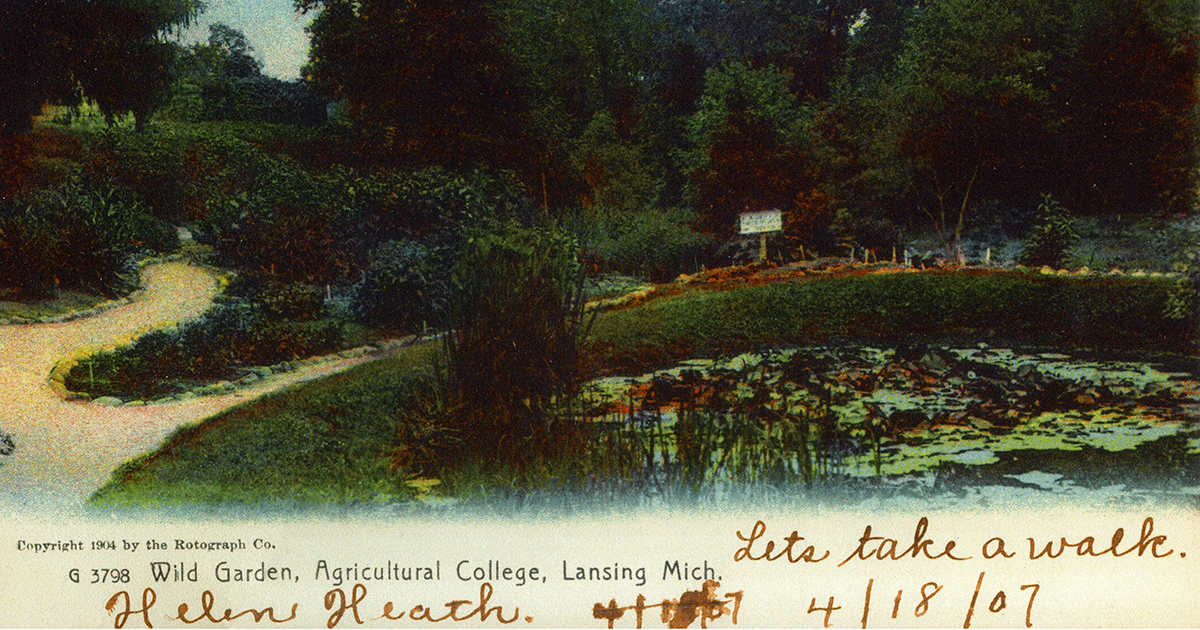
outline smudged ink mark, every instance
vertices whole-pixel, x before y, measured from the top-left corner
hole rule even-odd
[[[16,450],[16,442],[12,435],[0,430],[0,456],[11,456]],[[3,466],[3,460],[0,460],[0,466]]]
[[[608,605],[597,603],[593,606],[593,618],[607,621],[608,628],[613,628],[615,621],[623,617],[625,612],[631,610],[635,612],[637,629],[643,627],[644,612],[649,609],[660,608],[662,623],[671,628],[688,628],[698,618],[701,622],[701,628],[707,628],[707,622],[729,615],[732,624],[737,625],[737,615],[743,595],[742,590],[726,594],[724,600],[718,598],[716,592],[721,583],[711,579],[704,582],[701,589],[696,591],[690,590],[686,591],[676,600],[665,599],[656,604],[646,604],[646,596],[639,594],[634,605],[620,607],[613,598]]]

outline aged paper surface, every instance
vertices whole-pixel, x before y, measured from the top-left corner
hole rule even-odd
[[[608,496],[602,482],[578,504],[542,497],[464,505],[422,491],[412,503],[286,510],[254,504],[217,508],[142,503],[111,510],[88,501],[127,462],[156,451],[181,427],[196,426],[234,406],[379,359],[375,353],[351,353],[201,395],[148,404],[108,404],[71,395],[62,380],[77,359],[204,313],[219,290],[219,277],[205,268],[176,260],[158,260],[143,268],[142,286],[133,296],[77,319],[0,327],[0,627],[529,627],[533,628],[740,627],[939,628],[1200,627],[1200,486],[1127,483],[1104,475],[1112,460],[1096,455],[1093,483],[1044,472],[1052,457],[1026,464],[1016,461],[1033,451],[1116,454],[1128,474],[1176,465],[1169,457],[1196,455],[1199,373],[1194,354],[1171,360],[1011,351],[980,345],[934,350],[915,343],[909,362],[941,379],[949,361],[1005,361],[1065,380],[1073,373],[1104,373],[1132,388],[1150,416],[1063,416],[1064,429],[1007,433],[990,443],[981,434],[996,428],[986,421],[943,428],[923,417],[905,430],[943,432],[880,454],[879,439],[839,445],[818,458],[827,478],[849,479],[840,495],[805,494],[802,487],[715,480],[706,492],[663,497],[649,483],[641,496]],[[756,365],[783,370],[796,355],[702,358],[659,378],[677,384],[687,369],[711,369],[732,389],[765,380]],[[931,474],[906,478],[901,449],[955,480]],[[621,393],[650,399],[653,376],[630,374]],[[687,402],[643,408],[646,418],[685,413]],[[1013,464],[969,484],[973,464]],[[854,360],[900,363],[891,352],[872,349]],[[1168,449],[1132,449],[1159,438],[1177,439]],[[985,377],[963,370],[964,388]],[[1080,390],[1071,401],[1101,395]],[[635,417],[632,402],[620,412]]]
[[[1198,538],[1194,512],[1152,509],[1123,511],[1044,505],[1001,511],[848,510],[844,511],[693,510],[540,519],[443,515],[432,518],[301,518],[284,522],[236,519],[170,520],[154,516],[110,522],[65,518],[12,518],[4,534],[4,626],[103,627],[174,627],[222,622],[237,626],[362,627],[413,627],[430,623],[492,627],[607,627],[606,611],[617,610],[612,627],[636,627],[639,596],[644,596],[642,627],[663,627],[663,602],[687,603],[687,591],[704,591],[706,581],[715,580],[698,611],[711,627],[1191,627],[1197,619],[1195,553]],[[749,546],[737,536],[752,537],[757,522],[766,525],[761,539]],[[859,550],[859,539],[869,525],[874,539]],[[1039,554],[1047,544],[1052,551],[1031,561],[1030,538]],[[1115,531],[1125,535],[1111,552]],[[916,558],[907,549],[918,539]]]

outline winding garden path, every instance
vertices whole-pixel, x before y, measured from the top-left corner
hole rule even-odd
[[[300,381],[309,380],[371,359],[363,356],[306,367],[232,393],[164,404],[113,407],[86,402],[64,400],[49,387],[49,375],[56,362],[65,357],[124,343],[152,329],[167,326],[205,312],[219,290],[215,275],[202,268],[177,261],[148,265],[142,272],[142,288],[129,303],[94,316],[63,323],[0,326],[0,431],[13,436],[17,448],[11,455],[0,457],[0,514],[74,511],[81,508],[89,495],[107,480],[111,472],[124,461],[155,448],[180,425],[196,422],[230,407]]]

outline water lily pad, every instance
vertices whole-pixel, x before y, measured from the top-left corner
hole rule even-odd
[[[1076,453],[1090,448],[1118,454],[1189,430],[1182,420],[1199,415],[1186,406],[1200,400],[1200,382],[1194,374],[1162,370],[1145,363],[1079,359],[1060,353],[1024,354],[1005,348],[944,349],[914,346],[898,350],[871,348],[795,348],[739,355],[727,360],[690,360],[669,369],[634,377],[595,380],[585,388],[593,398],[627,402],[658,380],[696,394],[689,408],[706,411],[715,431],[731,431],[731,421],[743,413],[750,423],[787,417],[789,422],[827,422],[809,429],[809,440],[823,440],[839,474],[858,476],[925,474],[947,464],[972,467],[994,465],[1003,453]],[[655,426],[669,434],[677,416],[676,407],[654,403]],[[776,442],[740,443],[738,455],[778,448]],[[1137,396],[1153,395],[1155,406],[1138,406]],[[1186,445],[1191,452],[1200,451],[1200,439],[1189,437]],[[769,431],[754,430],[744,434],[767,436]],[[724,461],[719,453],[713,453],[712,461]]]

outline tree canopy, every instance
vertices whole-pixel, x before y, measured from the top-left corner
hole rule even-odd
[[[503,162],[522,141],[524,115],[510,61],[502,52],[496,17],[489,3],[479,0],[325,0],[312,26],[312,52],[305,73],[330,96],[345,99],[352,114],[370,129],[381,156],[403,163],[422,162],[455,166],[479,159]],[[298,8],[311,8],[314,3],[299,1]]]
[[[223,23],[210,24],[208,41],[177,48],[173,70],[174,79],[168,103],[159,113],[170,120],[191,122],[223,120],[302,124],[319,123],[325,120],[325,100],[316,96],[303,80],[284,81],[262,74],[262,64],[253,54],[255,49],[243,32]]]
[[[7,2],[0,6],[0,135],[19,134],[31,128],[31,118],[47,103],[73,103],[84,97],[94,100],[109,119],[122,112],[132,112],[140,123],[157,106],[169,85],[173,48],[162,36],[190,23],[204,7],[200,0],[41,0],[33,2]]]
[[[1004,0],[982,3],[965,0],[801,0],[692,0],[666,3],[649,0],[413,0],[296,0],[299,10],[321,10],[312,26],[311,79],[331,98],[345,99],[354,118],[381,136],[391,152],[420,163],[455,164],[487,162],[521,171],[556,204],[696,204],[714,230],[743,206],[784,205],[820,198],[826,209],[898,224],[931,223],[950,236],[983,207],[1033,206],[1048,192],[1076,212],[1171,211],[1195,202],[1197,0]],[[622,201],[615,201],[613,186],[625,186]]]

